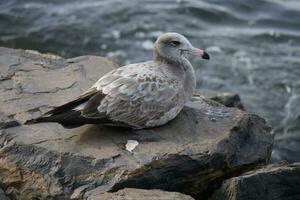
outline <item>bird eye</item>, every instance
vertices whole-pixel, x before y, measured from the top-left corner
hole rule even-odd
[[[171,41],[171,45],[173,46],[177,46],[181,44],[180,43],[179,41]]]

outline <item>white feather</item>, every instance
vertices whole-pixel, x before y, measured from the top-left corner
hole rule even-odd
[[[73,109],[73,110],[78,111],[82,111],[86,104],[86,102],[83,103],[74,108]]]

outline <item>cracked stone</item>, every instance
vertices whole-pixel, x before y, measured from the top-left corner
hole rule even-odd
[[[0,199],[3,200],[10,200],[10,198],[8,198],[4,191],[0,188]]]
[[[140,189],[127,188],[123,189],[118,191],[119,192],[109,193],[105,193],[99,194],[95,193],[90,196],[87,200],[97,200],[101,199],[110,200],[137,200],[141,199],[146,200],[193,200],[195,199],[190,196],[186,195],[176,192],[168,192],[160,190],[146,190]]]
[[[4,129],[18,126],[20,125],[19,122],[18,122],[12,117],[5,116],[3,113],[0,113],[0,129]]]
[[[238,108],[242,110],[244,110],[244,105],[243,105],[240,97],[239,94],[234,93],[230,93],[224,92],[222,93],[210,90],[202,90],[198,91],[198,93],[203,95],[208,98],[217,102],[227,107],[234,107]]]
[[[272,200],[276,199],[285,200],[296,200],[300,199],[300,193],[299,189],[300,183],[300,163],[289,164],[285,163],[280,163],[276,164],[270,165],[251,171],[247,172],[241,175],[227,180],[223,182],[222,186],[213,194],[210,200],[229,200],[233,199],[238,200],[259,200],[257,199]]]
[[[123,188],[157,189],[167,191],[174,191],[190,195],[196,199],[205,199],[221,184],[223,180],[267,163],[270,155],[273,142],[273,138],[270,133],[270,128],[262,118],[233,107],[229,108],[207,98],[195,97],[176,118],[165,126],[137,131],[121,128],[104,127],[95,125],[87,125],[74,129],[65,129],[59,125],[49,123],[30,125],[21,125],[25,121],[35,117],[41,111],[45,111],[73,99],[87,89],[100,77],[115,68],[115,64],[105,58],[94,56],[83,56],[68,60],[51,56],[45,56],[29,51],[0,48],[0,58],[9,55],[19,58],[21,64],[9,70],[16,70],[15,75],[10,80],[0,81],[0,88],[6,87],[12,90],[0,90],[0,112],[5,116],[13,116],[11,120],[20,122],[19,126],[7,127],[0,135],[0,141],[7,141],[0,151],[0,185],[4,188],[14,187],[21,199],[68,199],[72,198],[87,199],[96,194],[118,195],[123,192]],[[136,140],[140,144],[131,152],[127,151],[124,147],[128,140]],[[1,60],[1,65],[5,65],[5,61]],[[35,69],[27,71],[30,66]],[[4,67],[0,71],[8,69]],[[33,63],[43,63],[37,65]]]

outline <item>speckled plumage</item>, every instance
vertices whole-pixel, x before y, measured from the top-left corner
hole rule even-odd
[[[40,118],[35,122],[57,122],[67,127],[71,127],[88,123],[90,118],[91,123],[118,126],[125,126],[138,129],[159,126],[164,124],[176,117],[195,90],[196,84],[195,74],[192,66],[184,56],[186,51],[195,49],[186,38],[176,33],[168,33],[159,37],[155,43],[154,54],[154,60],[141,63],[132,64],[121,67],[110,72],[102,77],[88,90],[75,100],[50,111]],[[203,53],[201,49],[196,49],[198,54]],[[176,40],[181,45],[175,44],[171,43]],[[78,123],[80,117],[85,123]],[[72,120],[77,122],[72,123]]]
[[[96,90],[106,95],[99,105],[98,108],[99,114],[105,114],[109,119],[127,124],[131,127],[140,128],[158,126],[164,124],[174,118],[179,113],[187,99],[186,96],[190,96],[184,91],[184,82],[182,78],[184,77],[184,69],[173,71],[172,67],[165,64],[164,64],[151,61],[142,63],[128,65],[117,69],[109,73],[100,79],[91,87],[89,91]],[[195,87],[195,81],[192,86],[191,94]]]

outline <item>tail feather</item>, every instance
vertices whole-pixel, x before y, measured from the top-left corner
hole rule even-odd
[[[77,107],[81,105],[83,105],[91,99],[89,98],[95,99],[100,102],[105,96],[95,88],[93,88],[93,89],[85,93],[78,98],[72,101],[60,106],[55,108],[44,114],[38,118],[29,120],[24,123],[27,124],[33,124],[47,122],[53,122],[58,123],[65,127],[66,128],[73,128],[84,125],[85,124],[96,124],[111,123],[111,120],[107,119],[106,116],[99,116],[92,118],[82,116],[82,112],[78,110],[74,109]],[[97,111],[97,107],[94,106],[93,109],[94,107]],[[89,109],[91,109],[90,106],[89,105]],[[91,97],[96,96],[95,98]]]
[[[65,127],[66,128],[74,128],[83,125],[84,123],[79,120],[82,118],[79,111],[74,111],[72,110],[65,113],[56,114],[48,116],[42,116],[38,118],[32,119],[25,122],[26,125],[34,124],[39,123],[44,123],[51,122],[58,123]]]
[[[76,99],[60,106],[53,109],[44,114],[38,118],[29,120],[24,123],[27,124],[31,124],[47,122],[54,122],[58,123],[67,128],[72,128],[84,125],[85,124],[113,124],[114,122],[109,119],[106,115],[98,113],[97,109],[100,103],[105,96],[102,92],[97,90],[97,88],[93,87],[83,94]],[[75,109],[83,105],[83,110]]]
[[[37,119],[32,119],[28,120],[23,124],[28,125],[39,123],[43,121],[40,121],[44,118],[35,118]]]
[[[53,115],[55,116],[51,116],[43,117],[43,116],[33,119],[28,120],[23,124],[28,125],[39,123],[43,123],[52,122],[60,123],[60,121],[57,115]]]
[[[102,118],[87,118],[83,116],[82,116],[80,111],[78,111],[72,110],[65,113],[55,114],[57,115],[51,115],[46,117],[42,117],[44,116],[38,118],[29,120],[24,123],[27,125],[39,123],[50,122],[58,123],[62,125],[63,127],[68,128],[75,128],[81,126],[85,124],[102,124],[111,123],[112,121],[108,119]]]

